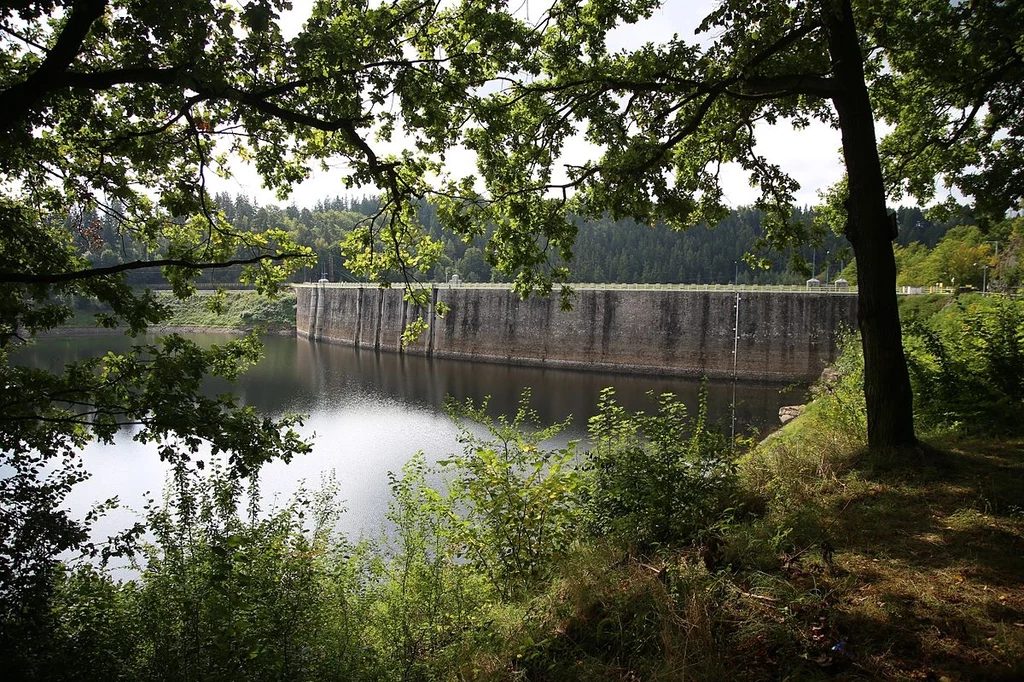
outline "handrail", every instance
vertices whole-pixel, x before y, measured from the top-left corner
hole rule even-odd
[[[824,293],[847,295],[856,295],[857,286],[837,286],[833,284],[810,286],[803,284],[781,285],[725,284],[669,284],[647,283],[566,283],[567,286],[576,291],[597,290],[675,291],[761,292]],[[510,283],[433,282],[425,282],[420,285],[425,288],[481,290],[511,290]],[[371,282],[365,283],[340,282],[334,283],[311,283],[292,283],[296,287],[322,287],[348,289],[355,288],[380,288],[377,284]]]

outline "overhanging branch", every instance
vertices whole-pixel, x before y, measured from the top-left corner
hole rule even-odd
[[[107,0],[81,0],[74,3],[62,30],[53,47],[47,54],[41,65],[25,80],[10,87],[2,93],[3,107],[0,107],[0,130],[7,132],[32,109],[52,88],[50,84],[53,80],[66,71],[80,52],[82,45],[94,22],[102,16],[107,6]]]
[[[794,74],[768,77],[743,78],[737,91],[730,91],[730,95],[737,98],[762,100],[785,96],[798,95],[809,95],[829,99],[838,92],[838,88],[833,78],[816,74]]]
[[[236,259],[213,262],[194,262],[183,259],[162,259],[147,261],[132,261],[111,266],[81,270],[63,273],[39,274],[27,273],[0,273],[0,283],[39,284],[55,284],[113,275],[135,270],[170,266],[201,270],[224,268],[236,265],[250,265],[264,261],[281,262],[289,259],[305,257],[303,253],[283,253],[281,254],[266,254],[245,259]]]

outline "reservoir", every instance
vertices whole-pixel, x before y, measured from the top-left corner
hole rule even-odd
[[[318,488],[322,477],[334,473],[346,508],[342,529],[352,536],[376,533],[382,526],[389,498],[388,471],[396,472],[419,450],[432,462],[460,450],[457,429],[442,408],[446,397],[480,400],[490,395],[490,413],[513,415],[522,390],[532,389],[532,405],[546,424],[573,418],[557,446],[569,439],[585,439],[587,420],[595,413],[600,390],[612,385],[619,403],[631,410],[654,410],[655,404],[647,393],[675,392],[694,414],[701,381],[676,376],[634,375],[503,365],[377,352],[291,337],[265,337],[265,358],[235,383],[211,382],[210,391],[232,390],[242,402],[275,416],[290,412],[308,415],[301,433],[314,438],[313,452],[286,465],[277,461],[263,468],[260,488],[267,499],[277,498],[283,505],[303,480],[308,488]],[[125,429],[112,447],[91,442],[82,454],[91,478],[75,488],[67,501],[77,515],[83,515],[92,504],[116,495],[123,506],[97,525],[97,535],[104,536],[137,521],[148,496],[160,500],[167,473],[153,446],[139,445]],[[735,383],[736,434],[775,429],[779,406],[804,402],[803,386],[784,393],[785,384]],[[17,362],[57,370],[70,361],[129,348],[130,339],[120,336],[45,337],[19,352]],[[709,416],[728,434],[732,427],[733,381],[709,382]],[[188,335],[201,344],[225,343],[230,337],[219,335]]]

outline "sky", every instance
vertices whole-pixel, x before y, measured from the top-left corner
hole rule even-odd
[[[756,128],[757,143],[756,149],[793,176],[801,184],[795,198],[798,205],[819,204],[818,195],[842,177],[839,132],[815,120],[808,128],[797,131],[784,122],[774,126],[762,125]],[[637,47],[647,42],[664,42],[676,35],[692,41],[700,41],[693,35],[701,20],[714,8],[714,0],[665,0],[649,19],[637,24],[617,27],[609,37],[609,47],[613,49]],[[327,172],[316,169],[308,180],[295,187],[289,199],[283,203],[263,187],[255,171],[239,163],[234,166],[231,179],[215,179],[210,183],[212,191],[246,195],[260,204],[293,203],[301,207],[311,207],[318,201],[344,194],[342,182],[344,170],[340,163],[330,164],[335,168]],[[736,164],[723,167],[722,182],[726,202],[733,206],[749,205],[758,197],[758,190],[750,186],[747,175]],[[282,17],[282,29],[286,36],[296,34],[309,12],[313,0],[295,0],[291,12]],[[446,154],[446,163],[460,175],[468,174],[475,165],[471,152],[461,150]],[[593,154],[592,148],[580,140],[567,146],[563,161],[573,163]],[[543,4],[537,0],[524,0],[521,12],[535,13]],[[393,152],[402,149],[402,140],[396,140],[386,151]],[[373,188],[364,188],[355,194],[373,194]]]

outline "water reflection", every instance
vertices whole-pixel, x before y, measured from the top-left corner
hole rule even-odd
[[[289,495],[303,479],[313,486],[324,472],[335,471],[349,510],[345,524],[348,532],[375,531],[386,510],[388,496],[387,471],[396,471],[419,449],[434,461],[458,449],[455,428],[441,409],[446,396],[479,400],[489,395],[491,413],[512,414],[524,388],[532,387],[532,404],[545,422],[561,421],[572,415],[574,424],[564,437],[582,437],[604,386],[615,386],[618,401],[630,410],[654,408],[646,393],[674,392],[690,405],[695,405],[701,382],[687,379],[504,366],[371,352],[284,337],[267,337],[264,359],[231,387],[222,381],[210,382],[209,391],[221,392],[229,388],[244,402],[276,415],[294,411],[308,415],[302,432],[315,436],[314,452],[287,465],[277,463],[265,468],[262,489],[269,495]],[[120,435],[115,446],[89,445],[84,454],[94,477],[73,492],[72,508],[84,511],[92,503],[117,493],[127,505],[140,510],[147,490],[159,495],[166,471],[148,447],[135,443],[127,432]],[[75,338],[49,338],[19,352],[19,361],[57,371],[67,362],[127,349],[131,340],[118,335]],[[737,389],[737,431],[774,426],[780,405],[799,401],[801,395],[781,395],[778,385],[738,384]],[[709,384],[709,414],[728,430],[734,386],[729,381]],[[107,522],[106,531],[131,523],[125,512]],[[224,343],[225,336],[192,335],[201,344]]]
[[[357,399],[372,393],[383,393],[408,403],[438,408],[447,395],[459,400],[491,397],[491,413],[508,415],[514,411],[524,388],[532,388],[534,407],[544,421],[560,421],[573,415],[577,430],[583,430],[588,419],[595,413],[599,394],[605,387],[614,386],[618,401],[629,409],[650,409],[653,405],[647,393],[674,392],[689,405],[695,405],[700,387],[700,381],[670,377],[587,372],[434,359],[360,350],[297,339],[293,348],[277,344],[268,344],[267,355],[294,353],[295,374],[305,376],[312,398],[322,401]],[[785,386],[739,383],[736,388],[738,430],[771,427],[777,420],[778,408],[795,399],[780,392]],[[715,421],[729,422],[733,393],[731,382],[709,383],[709,411]],[[287,359],[275,358],[273,367],[287,368],[291,365]],[[291,409],[316,409],[319,405],[292,405]],[[251,376],[241,383],[245,391]]]

